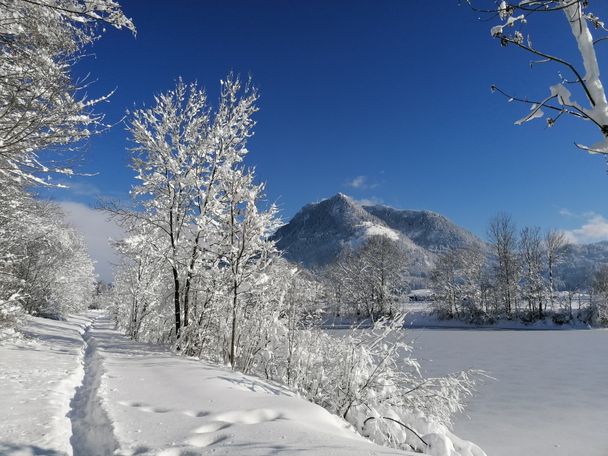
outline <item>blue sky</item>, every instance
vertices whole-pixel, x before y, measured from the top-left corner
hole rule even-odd
[[[110,121],[118,121],[127,109],[151,103],[153,94],[172,88],[178,75],[188,81],[197,80],[215,99],[220,81],[229,71],[252,76],[262,95],[249,162],[256,166],[259,178],[267,182],[268,199],[277,202],[287,220],[304,204],[340,192],[402,208],[434,209],[483,237],[488,220],[499,210],[511,213],[519,225],[578,229],[607,213],[605,203],[608,181],[605,160],[576,150],[573,141],[590,144],[600,138],[590,126],[567,120],[548,130],[543,120],[517,127],[512,123],[525,114],[527,107],[513,104],[488,89],[494,83],[519,95],[543,98],[557,78],[557,66],[528,66],[530,58],[512,48],[502,48],[489,35],[491,23],[478,21],[475,13],[455,0],[438,3],[425,0],[363,1],[173,1],[121,1],[138,28],[138,35],[110,30],[92,47],[93,55],[78,63],[78,74],[91,73],[96,82],[90,90],[92,96],[117,88],[110,102],[100,107]],[[129,168],[125,127],[119,125],[89,143],[83,170],[99,172],[97,177],[73,180],[74,189],[53,194],[56,199],[91,204],[96,193],[125,198],[133,180]],[[560,16],[534,36],[539,46],[547,45],[568,57],[576,57],[565,20]]]

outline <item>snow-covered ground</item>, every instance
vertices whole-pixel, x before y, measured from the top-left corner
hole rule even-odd
[[[34,454],[57,455],[71,452],[70,438],[71,434],[70,403],[76,388],[80,384],[83,375],[82,360],[84,355],[82,335],[90,320],[83,317],[73,317],[64,322],[33,318],[29,322],[26,332],[27,338],[0,346],[0,454]]]
[[[405,454],[373,445],[354,433],[344,421],[297,397],[283,387],[192,359],[180,358],[160,348],[132,342],[116,332],[105,317],[93,314],[89,317],[73,317],[64,322],[32,318],[28,326],[31,339],[0,345],[0,454],[90,455],[115,453],[121,455],[149,454],[170,455],[205,454]],[[481,384],[465,415],[457,417],[454,431],[461,437],[476,442],[491,456],[560,456],[564,455],[605,456],[608,452],[608,362],[608,330],[535,331],[450,329],[408,329],[408,338],[415,340],[416,354],[427,374],[440,375],[470,367],[484,369],[497,380],[488,380]]]
[[[467,414],[457,418],[454,431],[458,436],[477,443],[491,456],[608,456],[608,329],[558,331],[447,329],[409,329],[409,337],[415,341],[415,356],[420,359],[427,374],[440,375],[467,368],[483,369],[496,380],[487,380],[479,388],[467,409]]]
[[[260,455],[279,454],[350,455],[359,454],[372,455],[409,454],[374,445],[354,432],[346,422],[315,405],[297,397],[283,387],[195,360],[178,357],[158,347],[132,342],[112,329],[112,324],[102,315],[93,313],[94,322],[85,317],[74,317],[62,322],[32,318],[28,326],[33,340],[0,345],[0,454],[23,455],[37,454],[56,455],[70,454],[91,456],[108,454],[131,455],[162,455],[225,454]]]

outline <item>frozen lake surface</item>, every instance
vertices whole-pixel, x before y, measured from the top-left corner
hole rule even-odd
[[[479,387],[477,395],[471,400],[466,416],[459,416],[456,420],[454,430],[456,434],[481,446],[489,456],[608,456],[608,330],[571,330],[559,331],[420,329],[409,329],[409,338],[415,340],[415,355],[421,362],[427,375],[439,375],[468,368],[482,369],[497,380],[488,380]]]

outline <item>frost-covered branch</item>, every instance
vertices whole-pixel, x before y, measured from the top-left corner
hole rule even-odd
[[[55,162],[62,157],[61,151],[68,156],[78,143],[107,128],[103,114],[95,112],[94,108],[107,100],[111,94],[94,99],[88,98],[85,93],[88,83],[74,79],[72,75],[74,65],[83,54],[85,46],[95,41],[99,36],[97,25],[101,23],[135,31],[133,24],[122,12],[119,5],[112,0],[87,1],[81,0],[5,0],[0,5],[0,179],[20,183],[50,185],[51,174],[74,174],[71,166]],[[51,149],[54,153],[55,160],[47,158]]]
[[[531,102],[526,98],[509,96],[510,101],[519,101],[532,104],[531,113],[515,123],[518,125],[543,116],[542,107],[560,111],[559,116],[566,114],[582,119],[590,121],[596,125],[603,136],[602,140],[591,146],[576,145],[587,152],[608,154],[608,104],[604,87],[601,78],[595,46],[602,39],[594,40],[591,29],[605,29],[604,23],[594,14],[587,11],[591,2],[587,0],[549,0],[514,2],[503,1],[497,2],[468,0],[468,4],[476,11],[499,20],[498,24],[491,27],[490,34],[499,41],[502,46],[511,45],[542,58],[543,63],[555,63],[566,68],[574,76],[572,81],[563,80],[549,87],[550,95],[540,102]],[[539,49],[533,45],[531,35],[525,29],[531,21],[534,15],[542,13],[558,14],[565,18],[569,26],[571,35],[576,43],[582,63],[582,69],[570,60],[557,56],[552,52]],[[573,93],[565,85],[572,84],[579,87],[585,97],[585,103],[577,102]],[[548,126],[553,126],[557,118],[552,118],[547,121]],[[555,100],[559,106],[547,104]],[[483,3],[489,4],[489,7],[479,7]]]

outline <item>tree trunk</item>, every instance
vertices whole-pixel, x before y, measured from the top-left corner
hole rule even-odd
[[[235,280],[234,285],[233,298],[232,321],[232,326],[230,356],[231,367],[234,369],[235,365],[235,344],[236,322],[237,313],[238,293],[237,283]]]
[[[176,338],[178,341],[180,337],[181,325],[181,320],[180,297],[180,285],[178,273],[177,269],[174,267],[172,267],[173,276],[174,284],[174,302],[175,320]]]
[[[189,298],[192,279],[197,256],[200,237],[201,232],[198,231],[195,239],[186,278],[184,292],[184,315],[183,326],[186,327],[189,323]]]
[[[552,309],[554,303],[553,296],[554,290],[553,269],[553,262],[551,256],[549,257],[548,268],[549,277],[550,297],[550,302]]]

